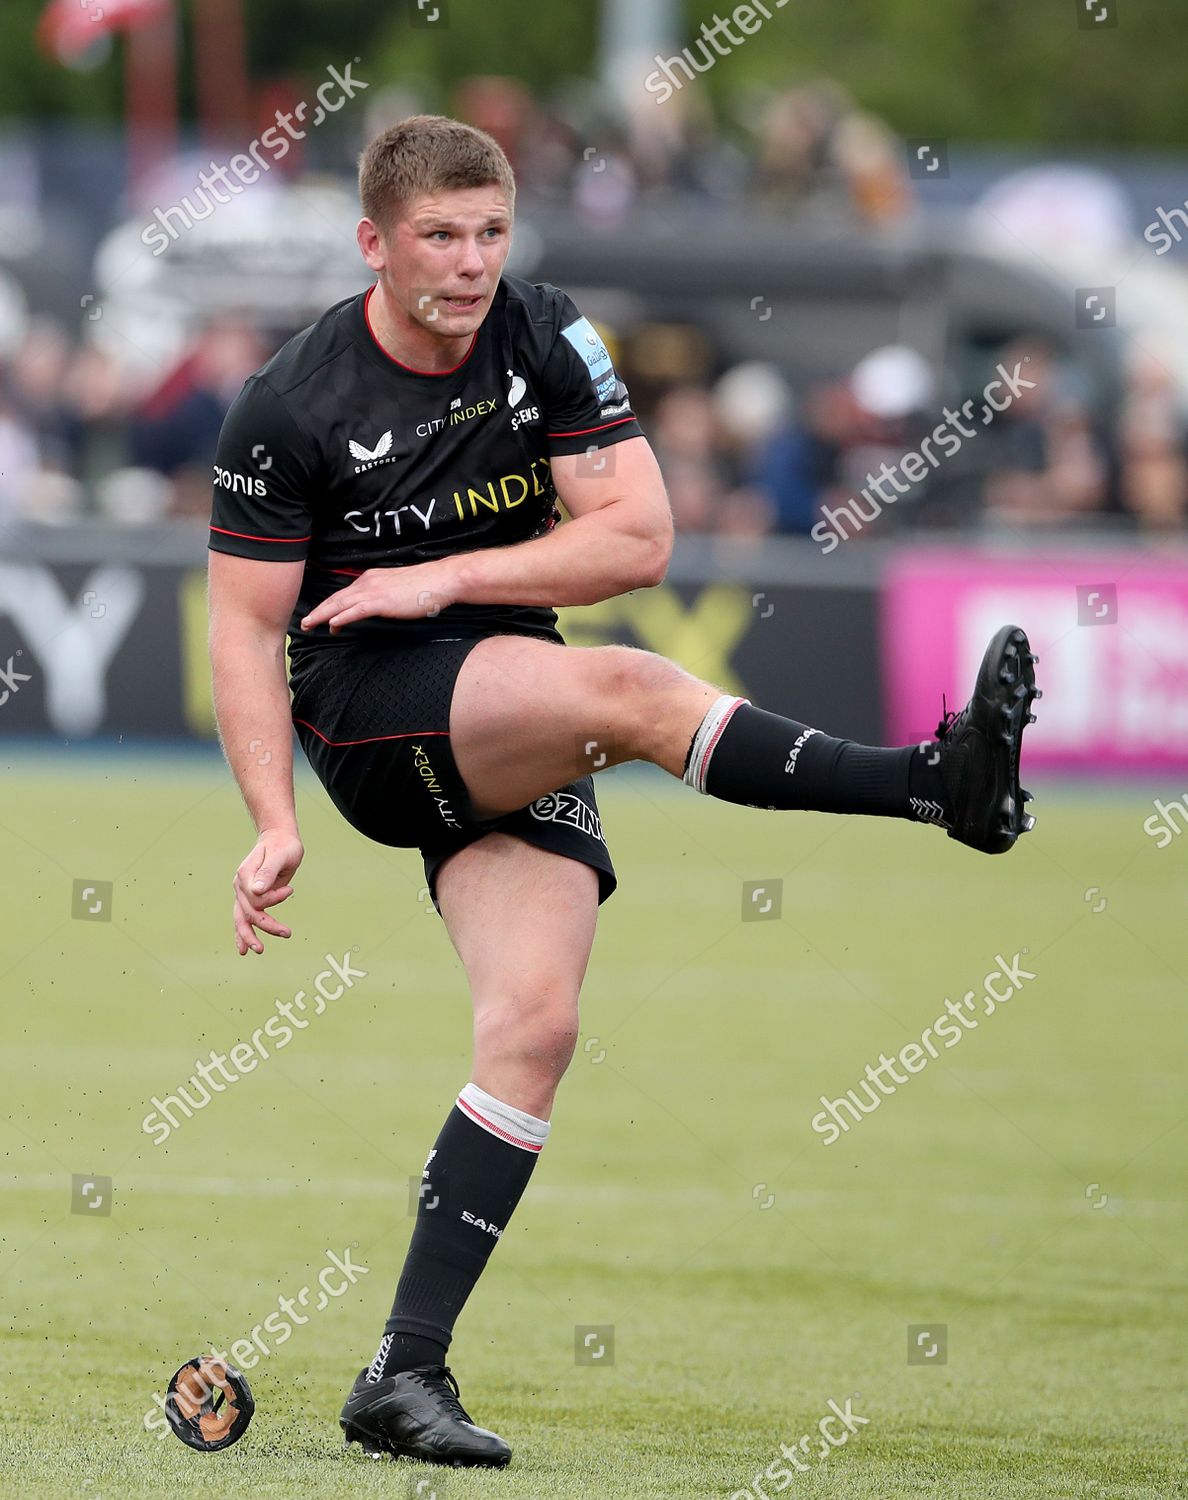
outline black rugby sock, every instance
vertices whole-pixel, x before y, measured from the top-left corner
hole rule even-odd
[[[507,1105],[468,1082],[443,1127],[424,1169],[417,1218],[390,1316],[367,1378],[371,1382],[419,1365],[444,1363],[455,1322],[524,1192],[550,1127],[547,1122]]]
[[[813,728],[754,707],[746,700],[723,695],[711,706],[691,743],[683,780],[710,796],[747,806],[898,817],[935,823],[947,818],[949,810],[935,745],[879,748],[831,737]]]

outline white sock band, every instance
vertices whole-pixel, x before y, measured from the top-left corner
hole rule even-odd
[[[723,694],[711,705],[694,737],[683,781],[702,794],[706,793],[706,779],[712,752],[731,717],[738,707],[748,704],[750,700]]]
[[[496,1137],[522,1149],[538,1154],[549,1136],[551,1124],[498,1100],[472,1082],[468,1082],[457,1098],[457,1104],[470,1119]]]

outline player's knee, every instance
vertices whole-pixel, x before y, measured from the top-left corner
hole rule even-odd
[[[543,1077],[559,1079],[573,1056],[579,1033],[577,995],[567,986],[543,980],[525,985],[521,976],[517,976],[517,995],[502,1002],[496,1000],[480,1005],[475,1018],[475,1052],[486,1061],[510,1064]]]
[[[694,681],[685,670],[663,656],[636,647],[614,646],[601,649],[601,695],[608,719],[617,726],[616,735],[625,758],[648,757],[664,701],[669,695],[687,689]]]

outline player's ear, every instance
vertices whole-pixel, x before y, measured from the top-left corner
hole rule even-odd
[[[373,220],[365,216],[357,224],[356,236],[359,248],[365,262],[369,268],[377,272],[383,270],[386,264],[387,252],[381,232]]]

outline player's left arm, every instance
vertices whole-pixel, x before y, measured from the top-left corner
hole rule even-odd
[[[637,435],[609,447],[575,455],[555,454],[551,461],[552,476],[561,502],[572,519],[541,537],[509,547],[484,549],[447,560],[456,565],[460,602],[566,606],[596,603],[635,588],[657,586],[664,578],[673,546],[673,520],[659,465],[646,438]]]
[[[663,580],[674,540],[672,516],[659,466],[646,437],[634,436],[607,447],[576,454],[554,454],[550,465],[557,494],[572,519],[542,536],[509,546],[485,548],[403,568],[374,568],[321,603],[301,623],[306,630],[328,620],[332,632],[356,620],[372,617],[422,618],[455,603],[536,605],[554,607],[595,603],[636,588],[654,586]]]

